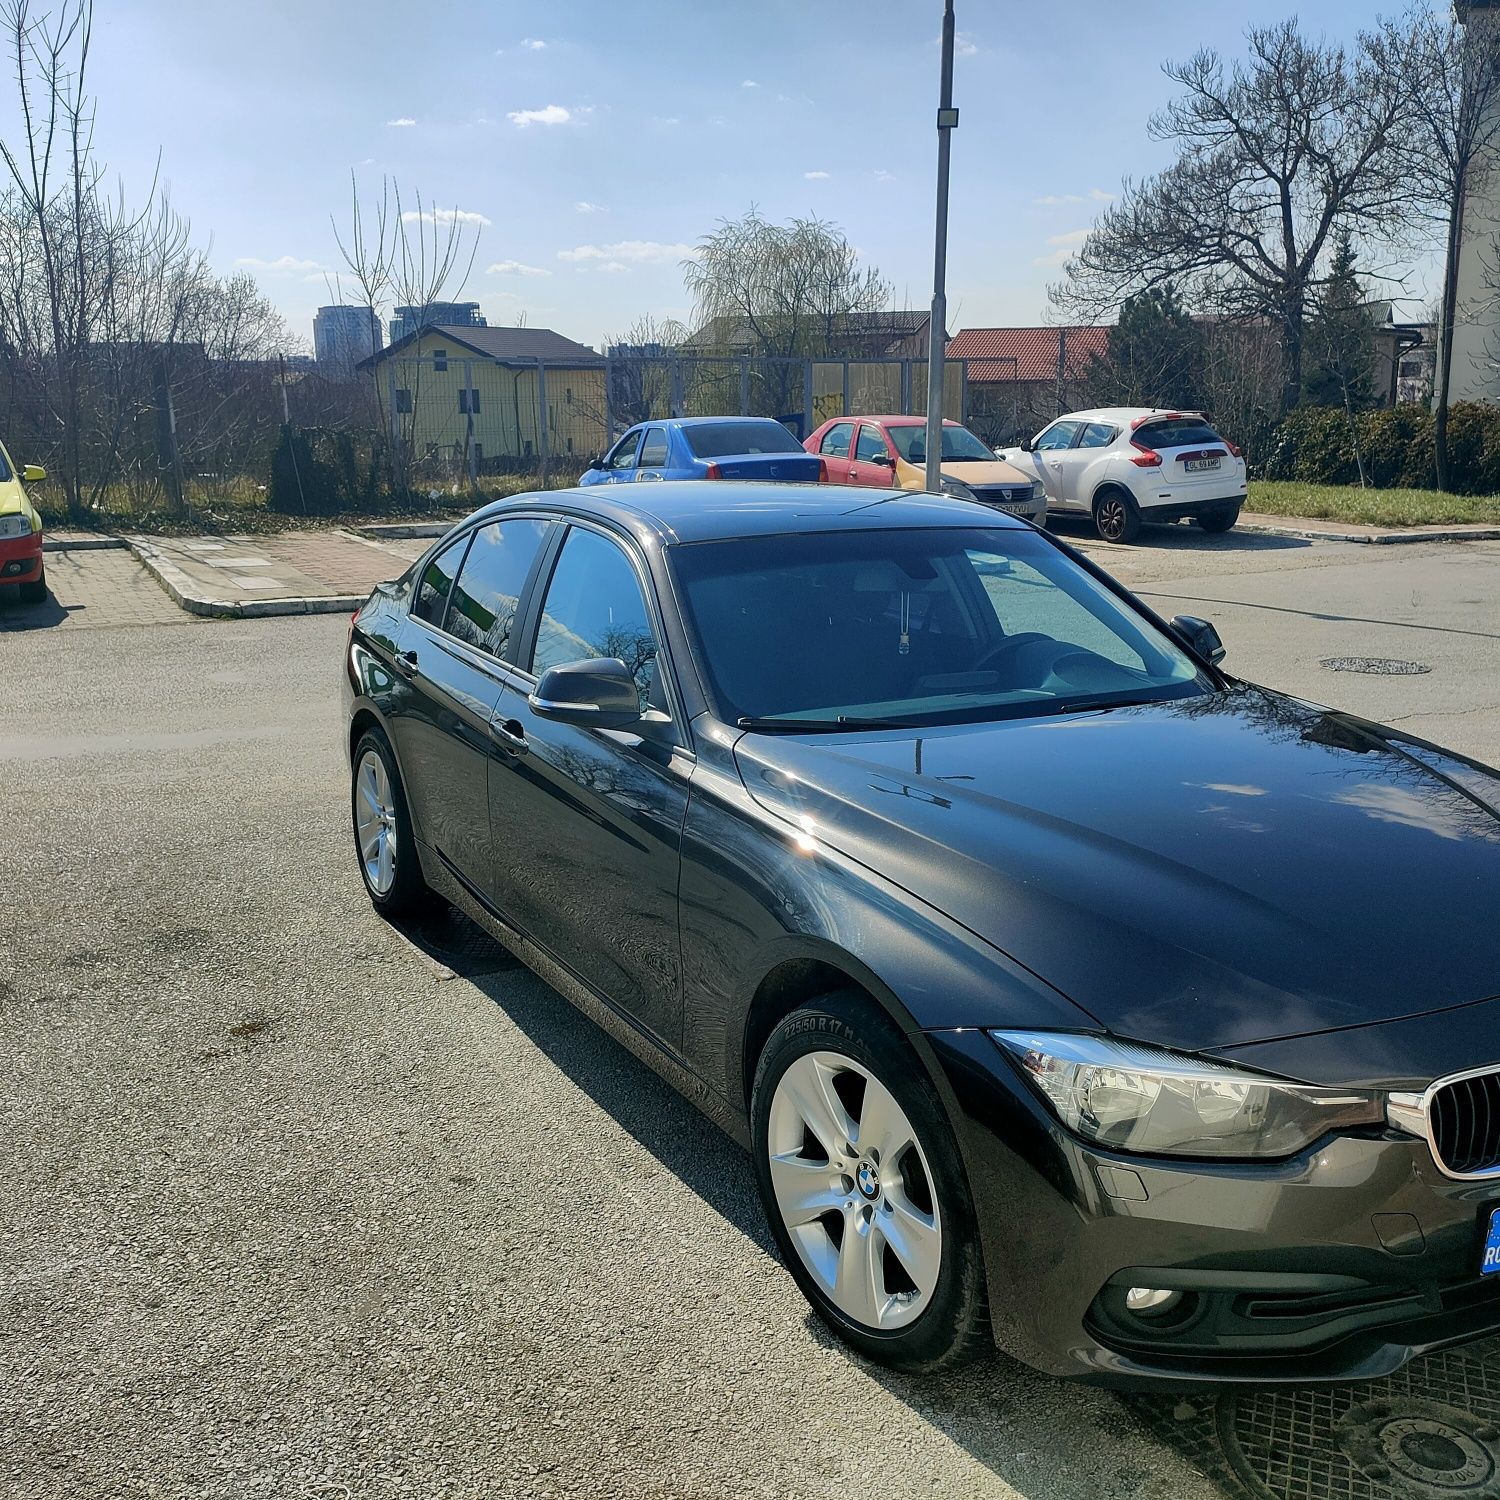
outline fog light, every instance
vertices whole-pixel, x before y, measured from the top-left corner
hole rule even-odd
[[[1135,1314],[1152,1314],[1164,1312],[1181,1300],[1182,1295],[1180,1291],[1159,1288],[1133,1287],[1127,1290],[1125,1297],[1125,1304],[1128,1311]]]

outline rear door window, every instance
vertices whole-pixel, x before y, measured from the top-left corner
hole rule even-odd
[[[470,537],[466,534],[444,548],[424,565],[419,576],[411,609],[411,613],[435,628],[441,629],[454,575],[462,560]]]
[[[651,427],[646,432],[638,463],[641,468],[663,467],[668,463],[668,441],[665,429],[658,427]]]
[[[868,424],[864,424],[860,427],[856,451],[857,462],[874,462],[889,456],[886,443],[879,429]]]
[[[1077,446],[1081,449],[1108,447],[1117,435],[1118,429],[1109,423],[1090,423],[1085,428]]]
[[[445,626],[449,634],[496,657],[504,659],[510,643],[520,597],[551,523],[536,517],[519,517],[482,526],[476,533],[452,591]]]

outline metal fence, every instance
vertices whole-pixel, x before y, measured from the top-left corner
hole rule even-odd
[[[388,431],[407,457],[414,478],[467,476],[474,484],[485,474],[525,471],[542,476],[580,471],[634,423],[668,416],[767,416],[782,421],[800,438],[833,416],[885,413],[926,414],[927,362],[915,360],[823,360],[675,355],[561,363],[495,359],[466,355],[397,356],[382,362],[378,372]],[[963,421],[967,407],[968,385],[964,361],[946,362],[944,415]]]

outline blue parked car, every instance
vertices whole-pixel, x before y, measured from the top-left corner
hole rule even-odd
[[[774,419],[750,417],[665,418],[631,427],[602,458],[595,459],[578,483],[582,486],[670,479],[722,479],[817,483],[826,475],[822,459],[806,453],[788,428]]]

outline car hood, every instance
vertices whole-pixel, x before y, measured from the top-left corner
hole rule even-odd
[[[1036,973],[1117,1035],[1185,1050],[1208,1050],[1412,1016],[1500,994],[1500,773],[1360,720],[1248,686],[1204,697],[1051,718],[844,737],[746,734],[734,751],[747,788],[762,805],[949,915]],[[998,1015],[955,1018],[954,1024],[1004,1024]]]
[[[940,466],[942,474],[971,485],[986,486],[1030,484],[1033,476],[1023,472],[1013,464],[996,459],[992,461],[947,461]]]

